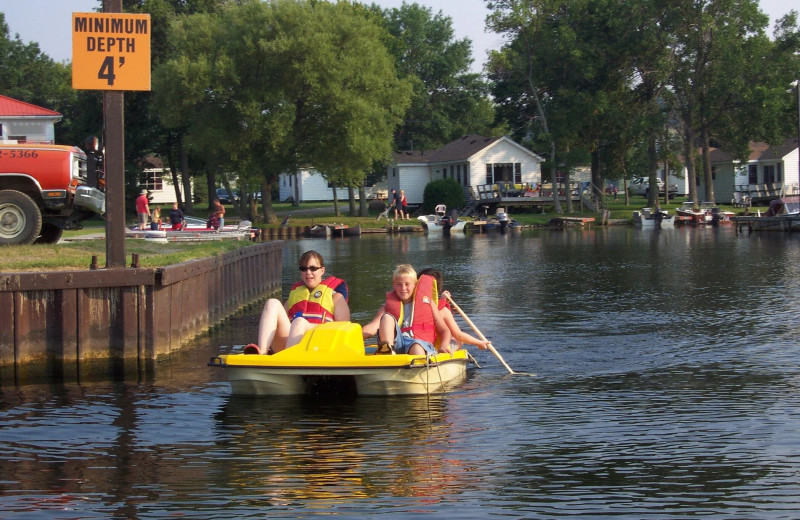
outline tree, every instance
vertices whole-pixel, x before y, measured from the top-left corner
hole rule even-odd
[[[409,4],[404,3],[401,7],[387,9],[382,12],[385,26],[392,37],[386,39],[386,43],[394,59],[399,76],[409,81],[413,88],[411,104],[395,134],[394,141],[396,149],[435,149],[464,135],[475,133],[494,136],[494,114],[489,97],[488,87],[477,74],[468,72],[472,62],[470,39],[455,40],[452,19],[440,13],[434,14],[431,9],[415,3]],[[373,10],[380,11],[379,7],[373,4]]]
[[[228,5],[217,16],[193,15],[178,21],[172,31],[174,55],[158,70],[159,104],[169,125],[187,128],[187,141],[197,153],[203,153],[222,167],[261,181],[262,194],[270,193],[281,173],[297,172],[302,166],[311,166],[329,177],[345,175],[349,186],[357,185],[375,160],[389,157],[392,133],[409,103],[407,83],[398,80],[391,59],[382,43],[386,34],[357,7],[344,3],[334,5],[324,2],[280,0],[269,3],[248,1]],[[268,198],[264,198],[264,218],[271,223],[277,220]]]

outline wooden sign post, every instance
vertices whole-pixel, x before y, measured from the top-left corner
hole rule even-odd
[[[125,164],[124,141],[124,91],[149,91],[151,86],[151,48],[150,41],[152,30],[149,14],[122,14],[122,0],[104,0],[104,13],[73,13],[72,21],[73,41],[73,89],[104,90],[105,148],[106,203],[106,268],[125,268]]]

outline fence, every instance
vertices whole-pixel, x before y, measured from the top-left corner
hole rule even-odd
[[[0,273],[0,382],[11,379],[19,381],[27,376],[66,377],[87,373],[143,370],[159,356],[180,348],[187,342],[248,304],[280,290],[282,242],[269,242],[251,246],[216,257],[196,260],[162,268],[135,268],[62,272]]]

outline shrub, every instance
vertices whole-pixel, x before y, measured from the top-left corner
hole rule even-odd
[[[428,183],[424,189],[422,209],[423,213],[432,213],[438,204],[445,204],[450,209],[461,209],[465,204],[464,188],[458,182],[453,179],[440,179]]]

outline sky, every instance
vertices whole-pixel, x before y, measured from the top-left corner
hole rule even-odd
[[[76,12],[91,12],[102,3],[97,0],[0,0],[0,12],[4,13],[11,36],[18,34],[24,42],[38,42],[41,51],[58,62],[71,61],[72,53],[71,13]],[[452,19],[456,39],[469,38],[472,42],[472,52],[474,60],[472,71],[481,72],[488,50],[499,49],[504,42],[500,35],[485,31],[485,18],[488,13],[484,0],[415,0],[406,3],[417,3],[431,8],[434,14],[440,13]],[[794,3],[786,0],[760,0],[761,9],[770,16],[772,23],[790,10],[789,4]],[[364,3],[376,3],[385,8],[400,7],[404,0],[369,0]]]

